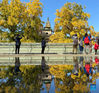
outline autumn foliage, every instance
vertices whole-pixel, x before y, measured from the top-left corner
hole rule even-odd
[[[24,39],[24,41],[27,40],[35,40],[35,41],[39,40],[38,32],[40,29],[40,28],[42,25],[41,16],[42,18],[42,3],[38,0],[30,0],[28,3],[22,2],[19,0],[2,0],[0,3],[0,25],[1,31],[6,32],[7,36],[6,38],[7,38],[11,41],[13,41],[16,34],[19,34],[24,35],[23,41]]]
[[[88,24],[88,19],[90,16],[90,14],[84,12],[84,7],[82,7],[82,5],[75,3],[71,3],[69,2],[65,4],[64,5],[61,9],[57,9],[56,11],[55,26],[55,31],[54,36],[53,34],[50,38],[50,40],[53,44],[55,42],[56,44],[56,41],[60,43],[60,42],[62,43],[66,43],[66,42],[68,43],[73,41],[71,39],[72,35],[77,34],[79,38],[80,37],[84,36],[85,33],[89,31],[93,36],[95,33],[93,26],[90,27]]]
[[[17,34],[21,34],[19,35],[24,36],[22,39],[22,41],[32,41],[37,42],[41,40],[41,36],[39,36],[39,32],[41,29],[39,28],[43,27],[43,22],[41,19],[43,10],[42,8],[43,6],[40,0],[30,0],[30,1],[26,3],[27,2],[21,2],[21,0],[2,0],[0,3],[0,41],[5,40],[13,41],[16,35]],[[54,32],[55,32],[50,38],[50,42],[53,43],[68,43],[72,42],[71,36],[77,33],[78,37],[82,37],[85,33],[85,32],[89,32],[90,33],[94,36],[96,36],[97,33],[94,31],[94,27],[93,26],[89,26],[88,22],[88,18],[90,18],[90,14],[89,14],[83,11],[86,8],[81,5],[80,4],[67,2],[61,9],[57,9],[56,12],[56,17],[54,21],[55,21],[55,28]]]

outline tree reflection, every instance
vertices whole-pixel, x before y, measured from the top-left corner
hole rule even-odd
[[[55,93],[72,93],[72,89],[74,85],[74,80],[70,77],[72,76],[68,76],[67,73],[72,73],[73,65],[53,65],[51,66],[50,67],[50,73],[55,76],[54,82],[55,84],[56,90],[55,88]]]
[[[73,61],[75,65],[73,67],[70,65],[57,65],[51,66],[50,70],[51,74],[53,74],[55,77],[55,83],[56,89],[56,93],[85,93],[83,92],[88,93],[89,91],[89,90],[87,86],[88,82],[90,82],[92,81],[89,81],[89,77],[87,77],[87,75],[84,71],[84,69],[85,65],[83,64],[87,64],[86,59],[84,61],[84,58],[82,57],[79,58],[80,63],[79,61],[78,63],[78,57],[74,57],[73,60]],[[89,58],[89,62],[92,67],[92,58]]]
[[[4,76],[1,76],[7,81],[2,83],[1,82],[0,88],[0,92],[9,93],[32,93],[36,92],[36,93],[40,92],[41,84],[39,78],[38,79],[40,72],[41,74],[41,68],[40,66],[28,65],[24,65],[20,66],[20,60],[17,56],[17,58],[15,58],[15,66],[10,66],[6,67],[9,69],[5,70],[1,71],[1,72],[5,73]]]

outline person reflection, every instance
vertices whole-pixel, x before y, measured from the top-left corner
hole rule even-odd
[[[80,56],[79,61],[79,68],[82,73],[83,70],[83,65],[84,57],[82,56]]]
[[[73,61],[75,65],[74,64],[73,74],[77,76],[78,76],[78,62],[77,57],[73,57]]]
[[[80,71],[81,73],[83,69],[83,59],[85,59],[81,56],[80,58],[76,57],[73,57],[73,62],[75,63],[74,68],[72,72],[73,72],[73,75],[78,76],[80,75]],[[78,61],[78,59],[79,59],[79,60]]]
[[[22,71],[19,69],[20,65],[20,61],[19,57],[15,57],[15,69],[14,70],[15,74],[19,74],[17,73]]]
[[[46,63],[45,57],[43,55],[42,57],[41,64],[41,68],[44,73],[44,71],[46,66],[45,62]]]
[[[98,64],[99,64],[99,57],[97,55],[95,58],[95,63]]]
[[[95,59],[94,59],[96,64],[95,68],[98,73],[99,73],[99,57],[97,56],[96,55]]]
[[[92,57],[88,58],[89,57],[85,58],[85,61],[84,72],[87,76],[87,78],[88,76],[90,81],[92,79],[92,75],[93,75],[95,71],[93,67],[92,66]]]

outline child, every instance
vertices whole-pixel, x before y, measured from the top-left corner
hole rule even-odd
[[[98,46],[99,46],[99,42],[97,41],[94,46],[95,52],[95,56],[97,54]]]

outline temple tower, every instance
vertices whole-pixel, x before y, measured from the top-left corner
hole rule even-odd
[[[48,38],[52,35],[52,31],[49,19],[48,17],[47,20],[45,27],[41,30],[41,33],[42,37],[46,38],[48,42]]]

